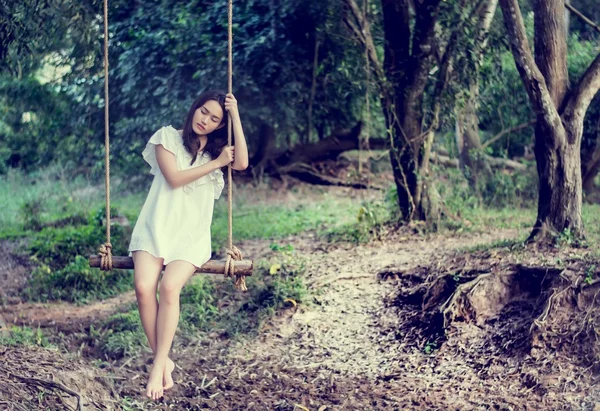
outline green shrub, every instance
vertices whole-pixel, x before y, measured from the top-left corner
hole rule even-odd
[[[34,230],[36,231],[42,229],[42,213],[44,206],[42,199],[37,198],[32,200],[24,202],[19,209],[19,216],[23,224],[24,230]]]
[[[25,295],[31,300],[54,300],[58,299],[75,302],[85,302],[91,299],[100,299],[113,296],[130,289],[133,282],[131,272],[125,272],[117,270],[105,271],[90,267],[87,257],[77,255],[74,260],[61,269],[54,269],[43,263],[39,264],[32,272],[29,284],[25,289]]]
[[[131,288],[132,281],[130,272],[124,272],[116,270],[105,272],[99,269],[89,267],[88,258],[89,254],[96,254],[98,246],[105,242],[105,231],[102,218],[105,212],[103,208],[91,215],[87,224],[77,226],[47,227],[33,234],[26,249],[32,261],[36,266],[31,274],[31,278],[24,294],[31,300],[61,299],[69,301],[84,301],[94,298],[101,298],[112,296]],[[130,232],[129,227],[113,226],[111,230],[111,242],[113,246],[113,255],[126,255]]]
[[[103,353],[111,358],[121,358],[125,356],[137,356],[141,347],[147,346],[147,339],[145,335],[137,308],[133,308],[125,313],[116,314],[108,318],[102,328],[102,330],[99,334],[99,345],[100,349]]]
[[[12,326],[10,329],[10,337],[2,337],[0,334],[0,346],[3,345],[15,346],[20,345],[33,345],[45,347],[51,346],[47,339],[43,334],[40,328],[34,330],[27,327],[22,327]]]
[[[196,275],[183,289],[180,296],[181,312],[181,323],[190,328],[196,328],[205,331],[209,330],[219,314],[218,308],[215,304],[215,289],[214,285],[202,277]]]
[[[372,239],[380,236],[385,226],[395,221],[393,216],[398,214],[397,195],[396,188],[394,187],[388,190],[384,199],[376,201],[363,201],[356,213],[355,220],[345,224],[332,228],[325,233],[325,238],[331,242],[338,242],[365,243]]]

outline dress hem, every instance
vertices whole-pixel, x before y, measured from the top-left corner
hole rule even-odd
[[[135,248],[137,249],[133,249],[129,250],[129,254],[127,254],[131,257],[132,256],[132,252],[137,251],[142,251],[146,252],[155,258],[158,258],[163,259],[163,265],[166,266],[172,262],[177,261],[184,261],[189,263],[193,265],[197,269],[201,267],[203,265],[210,260],[210,257],[203,262],[202,264],[198,265],[188,259],[182,258],[166,258],[161,256],[155,255],[157,254],[153,252],[143,248]]]

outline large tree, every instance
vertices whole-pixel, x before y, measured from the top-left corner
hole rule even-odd
[[[536,115],[535,138],[535,152],[539,182],[538,214],[530,239],[544,240],[568,229],[575,237],[584,237],[584,230],[581,216],[582,200],[582,184],[580,150],[584,116],[591,101],[600,87],[600,53],[574,86],[570,88],[567,67],[567,49],[565,23],[565,0],[534,0],[534,28],[535,58],[529,46],[519,5],[517,0],[500,0],[509,39],[516,64]]]
[[[468,68],[462,71],[465,79],[460,84],[465,88],[457,92],[455,113],[456,119],[455,135],[459,156],[459,165],[474,191],[480,196],[481,183],[489,182],[493,175],[490,165],[485,156],[479,133],[479,123],[478,110],[479,106],[480,70],[481,61],[488,41],[488,32],[499,0],[485,0],[477,7],[473,43],[467,50],[471,51],[458,59],[457,64],[464,65]]]

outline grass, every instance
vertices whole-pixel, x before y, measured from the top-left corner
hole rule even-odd
[[[233,226],[233,237],[238,240],[263,238],[264,239],[276,239],[314,229],[322,230],[345,224],[355,218],[358,208],[352,199],[329,195],[326,191],[313,193],[307,197],[304,192],[290,190],[284,200],[270,198],[267,188],[237,187],[234,195]],[[32,231],[24,229],[24,225],[32,214],[37,214],[40,224],[47,224],[74,214],[88,215],[104,205],[104,187],[81,177],[73,179],[58,169],[51,169],[26,175],[13,169],[5,176],[0,176],[0,206],[4,212],[0,215],[0,238],[9,238],[29,235]],[[120,189],[119,183],[115,182],[111,188],[111,203],[119,212],[132,220],[136,219],[146,198],[147,191],[129,192]],[[213,249],[218,249],[226,243],[228,228],[227,199],[225,194],[216,202],[212,226]]]
[[[7,346],[28,346],[32,345],[49,348],[54,347],[43,334],[40,328],[34,329],[25,326],[21,327],[17,326],[13,326],[9,328],[10,336],[8,337],[4,337],[0,336],[0,346],[4,345]]]
[[[0,203],[4,208],[0,230],[0,238],[28,237],[23,253],[29,256],[33,265],[32,275],[23,295],[26,299],[43,301],[58,299],[80,303],[85,303],[112,296],[131,288],[131,276],[118,271],[106,273],[88,267],[86,258],[105,240],[102,225],[104,198],[104,186],[93,184],[84,178],[71,178],[57,168],[26,174],[12,170],[0,179]],[[249,239],[265,239],[274,241],[310,230],[323,232],[345,226],[355,220],[359,206],[350,198],[331,195],[325,190],[301,187],[276,193],[266,187],[253,187],[235,186],[234,229],[234,241]],[[113,226],[112,232],[113,254],[126,255],[131,229],[145,200],[147,191],[130,192],[120,188],[119,180],[114,178],[112,206],[119,215],[125,215],[131,222],[131,227]],[[218,251],[227,241],[227,200],[225,196],[216,202],[212,228],[213,251]]]
[[[301,279],[305,264],[290,246],[275,244],[284,238],[311,230],[332,241],[364,242],[381,232],[381,228],[394,218],[395,202],[392,190],[379,199],[365,200],[332,194],[330,190],[314,187],[301,186],[282,192],[274,192],[265,186],[252,187],[234,186],[234,242],[249,239],[266,239],[273,242],[273,255],[269,261],[257,261],[255,275],[248,279],[249,292],[243,300],[232,298],[235,294],[230,282],[214,282],[203,277],[195,277],[184,289],[181,300],[181,332],[185,338],[192,338],[200,332],[219,329],[231,336],[252,332],[281,307],[303,301],[307,291]],[[13,171],[0,178],[0,206],[4,211],[0,216],[0,238],[28,236],[29,252],[38,256],[32,277],[35,283],[28,288],[31,298],[57,298],[80,302],[105,298],[131,287],[131,276],[121,276],[122,281],[112,281],[111,277],[89,268],[81,253],[102,240],[102,233],[90,226],[101,217],[99,210],[104,204],[104,188],[83,178],[71,178],[56,167],[27,175]],[[467,223],[448,223],[445,229],[454,232],[488,232],[495,229],[516,229],[518,239],[498,241],[496,246],[515,246],[527,235],[535,219],[535,210],[531,208],[508,207],[495,209],[482,207],[460,187],[454,191],[446,188],[444,202],[449,209]],[[129,311],[112,317],[98,328],[90,330],[90,337],[97,341],[104,354],[114,358],[138,352],[146,342],[136,309],[133,305]],[[134,223],[146,197],[145,189],[134,192],[119,188],[119,181],[114,181],[112,203],[121,215],[126,215]],[[227,199],[225,194],[216,204],[212,226],[213,250],[217,251],[225,244],[227,237]],[[583,217],[590,243],[600,244],[600,206],[584,204]],[[54,227],[51,223],[78,215],[87,218],[87,225],[76,226],[67,221],[66,226]],[[36,335],[23,331],[15,341],[38,339]],[[128,233],[123,231],[119,244],[121,253],[128,242]],[[228,299],[234,300],[225,310],[218,303]],[[50,294],[43,290],[55,290]]]

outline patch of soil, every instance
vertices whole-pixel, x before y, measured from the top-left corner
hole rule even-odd
[[[91,304],[78,306],[73,304],[52,302],[46,303],[22,303],[0,307],[0,315],[9,323],[22,326],[48,328],[56,328],[63,332],[68,332],[81,330],[89,327],[89,324],[98,323],[124,308],[129,306],[136,301],[135,292],[131,291],[102,301],[95,302]]]
[[[15,241],[5,240],[0,240],[0,302],[5,301],[9,303],[13,303],[21,301],[19,295],[21,290],[25,287],[32,267],[29,263],[28,259],[22,256],[17,253],[18,248],[23,245],[24,240]]]
[[[52,409],[50,410],[113,410],[118,409],[117,405],[120,401],[115,400],[115,393],[111,377],[101,370],[90,366],[87,362],[80,359],[65,356],[57,351],[31,346],[22,346],[18,347],[0,346],[0,403],[2,409],[24,411]]]

